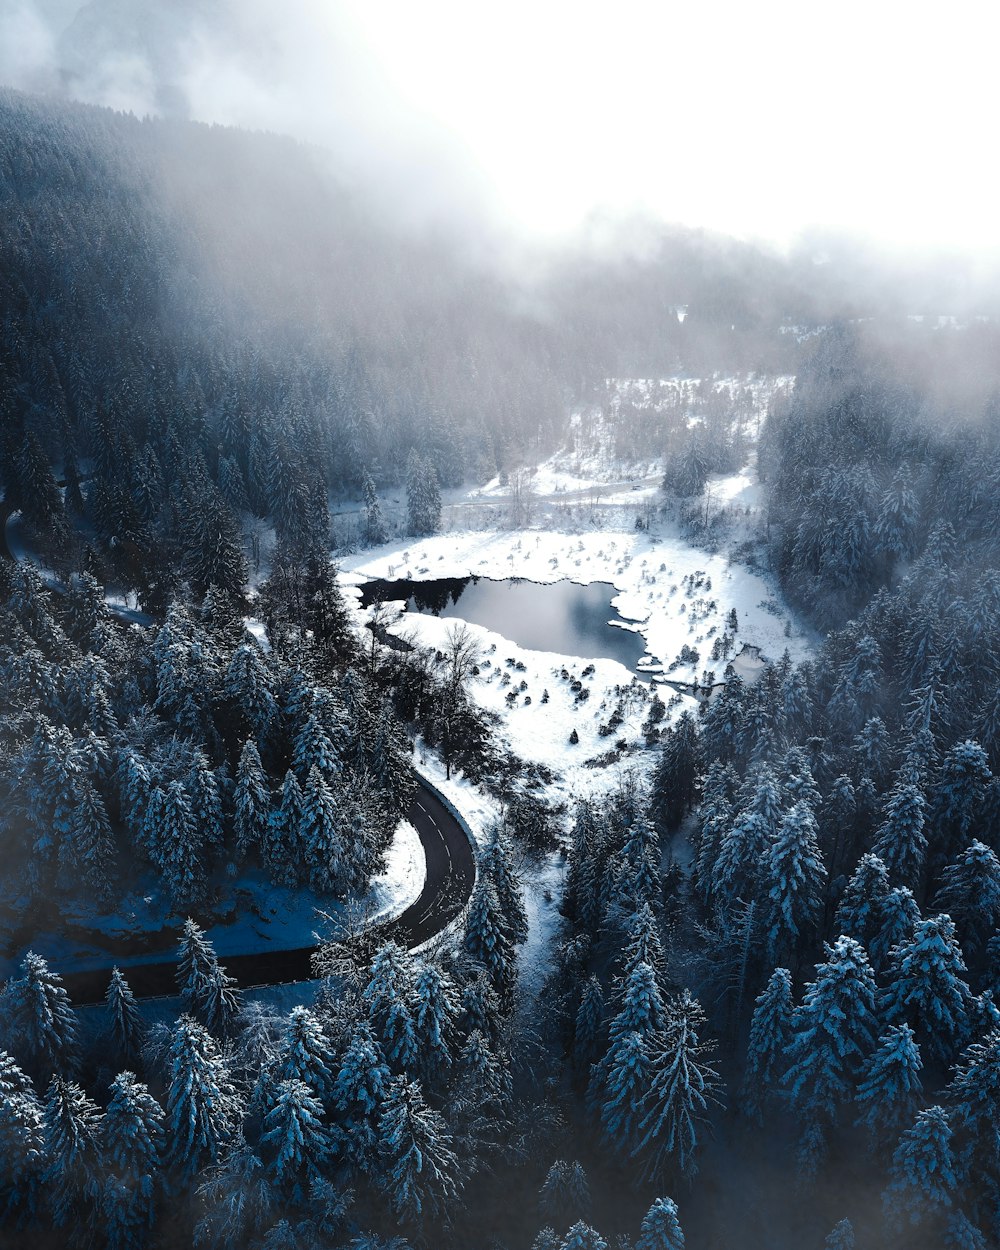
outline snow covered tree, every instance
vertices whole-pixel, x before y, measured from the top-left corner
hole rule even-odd
[[[179,945],[176,976],[182,1002],[188,1013],[200,1015],[219,966],[213,945],[198,924],[189,917],[184,924]]]
[[[425,964],[418,974],[414,988],[414,1007],[413,1011],[417,1048],[417,1060],[425,1085],[432,1089],[447,1076],[452,1062],[451,1045],[457,1010],[453,986],[448,978],[432,964]]]
[[[502,1001],[509,1001],[516,972],[516,958],[511,937],[494,888],[489,880],[481,875],[477,879],[465,918],[464,948],[471,957],[483,967]]]
[[[952,1144],[953,1130],[945,1110],[939,1106],[932,1106],[919,1112],[913,1125],[902,1134],[890,1164],[889,1183],[882,1196],[888,1218],[898,1226],[907,1221],[913,1225],[928,1220],[938,1222],[952,1205],[959,1182]]]
[[[686,989],[670,1006],[667,1028],[653,1058],[653,1073],[647,1097],[648,1110],[640,1126],[642,1137],[633,1153],[646,1155],[645,1171],[648,1176],[661,1175],[674,1160],[684,1174],[690,1176],[697,1170],[696,1156],[700,1125],[705,1122],[711,1104],[720,1105],[721,1085],[716,1071],[709,1064],[713,1048],[699,1039],[706,1019],[700,1005]]]
[[[163,1110],[146,1088],[130,1071],[119,1074],[112,1083],[110,1100],[102,1122],[102,1159],[104,1174],[100,1200],[100,1209],[109,1250],[132,1250],[143,1245],[154,1223],[155,1203],[163,1145]]]
[[[931,821],[941,840],[941,848],[948,854],[969,843],[976,824],[981,815],[987,786],[992,778],[986,753],[977,742],[966,740],[953,746],[942,761],[932,796]]]
[[[568,1231],[560,1246],[559,1250],[608,1250],[608,1244],[598,1232],[582,1221],[578,1221]]]
[[[945,1250],[989,1250],[989,1243],[981,1231],[963,1211],[955,1211],[948,1217],[945,1230],[944,1241]]]
[[[278,1079],[282,1081],[298,1081],[305,1084],[325,1105],[333,1098],[337,1070],[336,1057],[325,1037],[320,1021],[310,1009],[304,1006],[295,1006],[288,1015],[278,1054]]]
[[[761,1106],[768,1093],[774,1089],[791,1041],[794,1006],[791,975],[788,969],[779,967],[774,969],[764,989],[757,998],[751,1022],[742,1092],[744,1108],[748,1114],[760,1120]]]
[[[260,1144],[278,1185],[293,1203],[300,1203],[306,1198],[311,1182],[321,1174],[321,1167],[330,1152],[329,1133],[322,1123],[323,1106],[305,1081],[288,1079],[280,1082],[273,1091],[272,1104],[266,1115]]]
[[[910,940],[897,947],[893,955],[892,981],[886,992],[886,1012],[892,1021],[909,1021],[927,1042],[933,1055],[948,1062],[966,1039],[971,993],[962,975],[967,971],[951,918],[946,913],[918,922]]]
[[[724,906],[731,905],[738,897],[749,901],[754,897],[759,873],[778,831],[781,820],[781,794],[770,768],[762,768],[757,775],[753,797],[750,805],[739,814],[730,828],[722,836],[718,854],[712,869],[712,887],[714,899]]]
[[[634,966],[620,990],[620,1009],[610,1024],[609,1033],[613,1039],[627,1032],[635,1031],[645,1035],[662,1031],[666,1025],[668,1017],[654,967],[646,963],[640,962]]]
[[[604,1138],[622,1158],[631,1157],[642,1141],[642,1122],[646,1109],[646,1099],[654,1073],[654,1064],[650,1037],[635,1031],[627,1031],[614,1038],[608,1051],[601,1063],[593,1068],[590,1090],[591,1101],[598,1108]]]
[[[176,1024],[169,1049],[169,1071],[166,1106],[169,1147],[168,1163],[182,1187],[187,1187],[205,1166],[217,1162],[224,1147],[233,1137],[239,1118],[238,1100],[223,1058],[211,1034],[189,1016],[182,1016]]]
[[[410,534],[420,536],[434,533],[440,527],[441,499],[436,470],[432,462],[413,449],[408,459],[406,481],[407,511],[407,527]]]
[[[223,688],[226,698],[239,709],[257,741],[263,745],[270,741],[277,714],[277,705],[275,700],[270,676],[256,644],[248,642],[238,647],[234,653],[225,674]]]
[[[876,834],[873,851],[885,865],[891,882],[916,890],[921,880],[927,853],[926,824],[926,802],[918,785],[899,783],[892,791],[885,805],[883,822]]]
[[[177,906],[195,902],[202,897],[204,890],[204,871],[200,857],[205,837],[196,820],[189,797],[182,782],[176,778],[163,790],[154,791],[147,809],[144,838],[154,864],[161,870],[172,898]]]
[[[904,1125],[912,1121],[922,1088],[919,1072],[922,1066],[919,1049],[912,1030],[907,1024],[891,1026],[880,1039],[876,1050],[864,1063],[856,1096],[858,1108],[857,1124],[866,1126],[873,1141],[897,1135]]]
[[[216,965],[206,984],[200,1008],[200,1014],[207,1028],[215,1035],[222,1038],[230,1037],[235,1030],[237,1018],[242,1010],[242,996],[236,986],[236,980],[228,975],[223,967]]]
[[[357,1024],[337,1075],[333,1091],[333,1098],[338,1114],[335,1131],[339,1150],[349,1164],[364,1171],[371,1164],[377,1151],[376,1129],[390,1080],[389,1069],[366,1021]]]
[[[834,919],[834,932],[853,938],[868,949],[872,940],[879,932],[883,923],[883,904],[890,887],[888,873],[884,862],[873,854],[865,854],[860,860],[840,899]]]
[[[405,952],[392,941],[381,946],[373,961],[371,976],[363,996],[375,1034],[388,1061],[395,1071],[409,1072],[415,1067],[418,1056],[415,1021],[413,1015],[413,988],[411,972]]]
[[[604,997],[600,982],[596,976],[591,976],[584,986],[574,1023],[572,1052],[575,1066],[581,1071],[587,1071],[599,1051],[603,1041],[605,1014]]]
[[[290,769],[283,780],[279,807],[271,810],[266,836],[266,859],[273,878],[281,883],[292,885],[297,883],[304,858],[302,833],[304,798],[295,774]]]
[[[233,798],[237,856],[245,859],[249,854],[263,849],[267,842],[267,829],[271,806],[270,793],[257,748],[253,739],[248,739],[244,745],[238,766]]]
[[[449,1222],[452,1204],[457,1201],[461,1183],[460,1166],[452,1148],[452,1142],[443,1118],[425,1103],[419,1084],[399,1076],[390,1083],[380,1117],[378,1130],[384,1165],[381,1181],[395,1216],[402,1222],[417,1226],[429,1221]]]
[[[935,907],[951,916],[962,936],[962,947],[972,955],[981,951],[989,935],[995,931],[1000,920],[1000,861],[991,849],[975,839],[942,873],[940,888],[934,900]]]
[[[232,1247],[249,1245],[272,1224],[279,1204],[279,1197],[259,1155],[242,1138],[237,1138],[218,1164],[206,1171],[197,1192],[203,1214],[194,1229],[194,1244],[216,1250],[228,1250]]]
[[[362,476],[362,486],[365,503],[365,516],[364,531],[365,543],[369,546],[377,546],[387,541],[388,531],[371,475],[366,468]]]
[[[96,788],[88,778],[82,776],[77,779],[75,790],[76,801],[71,824],[71,836],[74,858],[84,879],[98,898],[107,900],[113,875],[114,845],[110,824],[104,804]]]
[[[996,1130],[1000,1100],[1000,1029],[996,1029],[984,1038],[975,1040],[961,1056],[946,1092],[947,1101],[951,1109],[951,1120],[957,1132],[957,1143],[965,1175],[989,1177],[995,1183],[1000,1181],[1000,1142]]]
[[[677,1204],[671,1198],[658,1198],[652,1204],[642,1222],[635,1250],[684,1250],[685,1240],[680,1224]]]
[[[855,1250],[856,1242],[853,1226],[849,1219],[843,1219],[838,1223],[827,1237],[824,1243],[826,1250]]]
[[[101,1118],[99,1109],[78,1085],[55,1075],[49,1085],[44,1108],[44,1148],[47,1164],[42,1180],[48,1196],[54,1227],[62,1227],[72,1218],[87,1218],[99,1193],[99,1177],[101,1165],[100,1136]]]
[[[768,950],[772,957],[795,952],[810,935],[818,921],[827,874],[816,839],[816,823],[810,807],[804,803],[797,803],[785,816],[763,866],[763,877],[769,903],[770,916],[767,934]]]
[[[569,1162],[563,1159],[556,1159],[550,1167],[539,1191],[539,1206],[544,1217],[550,1219],[557,1225],[566,1226],[589,1212],[591,1201],[590,1186],[583,1166],[576,1160]]]
[[[17,1065],[7,1052],[0,1050],[0,1226],[15,1227],[23,1220],[34,1215],[37,1205],[38,1192],[45,1156],[42,1106],[28,1077]]]
[[[43,958],[30,951],[24,956],[22,976],[8,981],[1,1000],[7,1033],[16,1051],[24,1057],[26,1067],[31,1073],[46,1076],[54,1072],[66,1075],[74,1073],[79,1060],[79,1048],[77,1020],[61,978],[49,969]]]
[[[319,892],[342,893],[345,889],[347,874],[346,852],[341,829],[342,820],[333,791],[325,781],[319,769],[315,765],[310,768],[303,793],[302,814],[300,829],[301,845],[311,887]]]
[[[139,1009],[131,990],[124,976],[116,965],[112,970],[105,998],[110,1024],[111,1035],[119,1055],[129,1061],[138,1051],[144,1031],[144,1026]]]
[[[815,980],[807,986],[802,1004],[793,1012],[793,1037],[789,1052],[789,1067],[783,1079],[794,1105],[804,1119],[834,1121],[840,1104],[852,1094],[862,1068],[873,1047],[877,1028],[875,977],[863,948],[851,938],[841,936],[832,947],[826,946],[827,961],[817,966]]]
[[[890,965],[893,950],[910,939],[920,918],[920,911],[909,887],[898,887],[887,892],[881,908],[881,925],[869,945],[872,963],[880,975],[886,973]]]
[[[296,775],[305,787],[313,769],[317,769],[323,782],[332,782],[342,768],[339,752],[333,739],[327,732],[317,715],[310,711],[305,717],[295,737],[293,757],[293,764]]]
[[[493,824],[487,845],[480,855],[479,870],[493,886],[501,911],[505,918],[511,940],[517,944],[523,943],[528,937],[528,922],[519,881],[514,867],[513,856],[508,835],[500,824]]]

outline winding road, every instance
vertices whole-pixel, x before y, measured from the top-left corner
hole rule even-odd
[[[475,880],[475,859],[468,833],[435,793],[422,781],[406,815],[418,834],[426,857],[427,874],[420,896],[399,917],[374,925],[366,933],[380,941],[393,940],[408,949],[414,949],[446,928],[463,910],[470,897]],[[318,947],[307,947],[223,956],[219,962],[241,988],[296,982],[315,978],[311,960]],[[168,997],[178,994],[175,954],[164,960],[123,966],[122,970],[135,997]],[[108,987],[111,965],[104,968],[63,975],[63,983],[75,1006],[102,1001]]]

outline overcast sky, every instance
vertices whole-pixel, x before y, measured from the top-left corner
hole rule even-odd
[[[994,247],[1000,238],[995,151],[997,16],[985,0],[933,6],[885,0],[719,2],[543,0],[282,0],[206,0],[203,6],[177,2],[171,74],[197,118],[284,130],[331,145],[348,168],[422,207],[484,205],[536,235],[562,234],[598,209],[646,209],[665,219],[785,242],[810,225],[861,231],[884,241]],[[0,0],[0,77],[19,86],[40,86],[59,50],[55,27],[80,5],[72,0]],[[72,85],[73,94],[141,112],[161,107],[152,85],[165,71],[132,45],[125,56],[87,56]],[[94,8],[150,5],[150,0],[93,0]],[[226,23],[239,25],[239,38],[229,38]]]

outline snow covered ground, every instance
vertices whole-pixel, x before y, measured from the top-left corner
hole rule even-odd
[[[501,579],[512,576],[545,584],[567,578],[577,583],[610,582],[617,588],[612,607],[644,638],[648,654],[644,670],[686,683],[697,681],[708,668],[721,680],[726,661],[710,659],[713,645],[726,629],[731,609],[737,612],[736,652],[745,643],[776,659],[786,647],[795,659],[805,658],[810,640],[781,604],[767,579],[721,555],[698,550],[666,526],[662,530],[570,534],[551,531],[455,532],[357,554],[343,560],[341,578],[346,591],[357,596],[360,584],[374,578],[410,577],[415,580],[476,575]],[[485,627],[472,625],[485,659],[469,691],[479,703],[502,716],[504,735],[521,757],[544,764],[560,775],[553,789],[565,799],[608,787],[609,777],[586,762],[604,753],[621,737],[634,744],[648,711],[649,689],[621,664],[609,659],[582,659],[561,654],[556,638],[550,651],[527,650]],[[422,644],[442,648],[454,620],[405,611],[397,604],[397,621],[391,628]],[[720,493],[735,497],[755,489],[746,474],[715,483]],[[683,707],[696,708],[695,699],[664,688],[661,694],[675,716]],[[611,736],[599,733],[619,704],[623,720]],[[582,681],[590,696],[582,703],[570,687],[573,680]],[[515,701],[507,697],[525,682]],[[580,742],[569,743],[574,729]]]

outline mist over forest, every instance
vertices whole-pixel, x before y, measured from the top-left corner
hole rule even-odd
[[[391,3],[379,25],[364,6],[131,0],[0,0],[0,1247],[245,1247],[249,1250],[984,1250],[1000,1244],[1000,253],[976,204],[982,164],[948,165],[979,76],[930,101],[912,96],[905,57],[873,96],[868,48],[852,63],[864,109],[815,102],[819,155],[760,66],[827,81],[816,39],[776,3],[751,35],[737,11],[723,13],[692,91],[690,40],[677,39],[674,94],[644,80],[662,16],[630,3],[616,22],[554,3],[487,18],[442,0],[418,20]],[[920,146],[957,180],[913,197],[911,222],[877,199]],[[477,585],[516,588],[546,646],[519,642],[515,615],[472,619]],[[636,664],[600,648],[608,624],[642,645]],[[961,4],[938,33],[944,49],[978,29]],[[740,108],[760,129],[753,164],[739,165],[725,143],[746,145]],[[490,44],[509,63],[510,100],[494,100]],[[924,56],[934,42],[917,19],[905,38]],[[873,23],[874,50],[901,37]],[[846,14],[830,47],[852,47]]]

